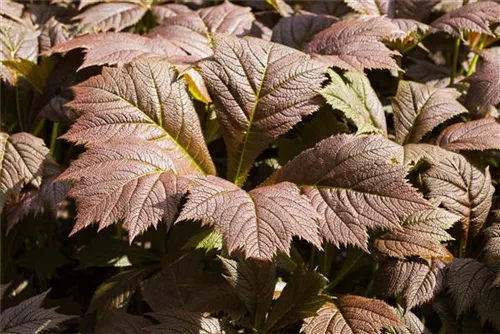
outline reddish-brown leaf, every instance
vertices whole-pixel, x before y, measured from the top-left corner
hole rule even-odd
[[[500,119],[491,117],[464,123],[458,123],[450,126],[443,130],[436,141],[437,144],[445,149],[453,151],[464,150],[484,150],[493,149],[500,150]]]

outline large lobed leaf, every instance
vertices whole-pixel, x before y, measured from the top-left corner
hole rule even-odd
[[[400,146],[381,136],[368,136],[336,135],[328,138],[317,144],[314,148],[307,150],[292,160],[268,179],[267,183],[287,181],[295,183],[301,187],[321,217],[320,226],[321,235],[330,242],[336,245],[353,245],[367,251],[368,228],[401,229],[400,219],[415,211],[430,208],[430,204],[425,201],[418,191],[410,186],[405,179],[406,167],[390,163],[400,152]]]
[[[183,208],[177,221],[186,220],[201,220],[204,225],[213,225],[223,236],[230,253],[240,248],[246,257],[266,261],[270,261],[278,250],[288,254],[292,237],[293,235],[303,238],[321,249],[321,242],[318,232],[317,221],[318,215],[310,205],[307,199],[299,194],[299,189],[293,184],[287,182],[255,189],[249,192],[244,191],[232,183],[214,176],[195,179],[193,187],[190,191],[187,201]]]
[[[493,149],[500,150],[500,119],[491,117],[488,117],[483,119],[462,123],[453,124],[442,131],[436,141],[438,145],[448,150],[454,151],[463,150],[484,150]]]
[[[229,36],[218,35],[214,37],[214,55],[212,59],[204,61],[200,64],[201,73],[211,94],[228,152],[228,179],[242,185],[252,164],[262,150],[276,138],[287,131],[305,116],[317,110],[319,102],[313,99],[317,95],[316,90],[321,87],[325,66],[311,60],[309,56],[288,47],[253,38],[241,39]]]
[[[123,2],[111,2],[109,3],[102,3],[91,7],[75,17],[74,19],[80,20],[80,24],[85,27],[86,26],[97,32],[105,32],[110,30],[119,31],[136,23],[144,16],[148,9],[146,6],[139,3]]]

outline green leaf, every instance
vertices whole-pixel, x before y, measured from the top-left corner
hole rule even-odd
[[[203,228],[200,232],[190,238],[187,242],[182,248],[183,250],[191,248],[198,249],[203,249],[207,252],[213,249],[217,250],[221,250],[223,246],[223,242],[222,235],[218,232],[212,230],[208,228]]]
[[[8,60],[2,61],[2,64],[15,71],[26,79],[37,91],[41,93],[43,92],[48,79],[56,63],[56,59],[53,56],[48,58],[44,58],[41,64],[39,65],[31,61],[26,59],[14,60]]]

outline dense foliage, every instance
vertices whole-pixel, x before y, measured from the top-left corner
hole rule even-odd
[[[81,0],[21,1],[3,0],[0,7],[1,113],[0,179],[1,241],[1,302],[0,329],[2,333],[74,332],[93,333],[439,333],[490,333],[500,331],[500,119],[500,4],[492,1],[386,0],[304,1],[243,1]]]

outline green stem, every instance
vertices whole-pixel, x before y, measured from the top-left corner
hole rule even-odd
[[[53,125],[51,138],[50,145],[50,151],[52,155],[54,158],[55,160],[55,155],[56,143],[58,135],[59,129],[59,124],[58,122],[54,122]]]
[[[15,82],[16,82],[15,86],[16,104],[16,108],[19,125],[21,131],[24,131],[24,127],[21,109],[20,103],[19,90],[19,77],[16,72],[15,77]]]
[[[397,64],[399,68],[398,73],[398,84],[403,79],[402,62],[402,56],[396,56],[396,58]]]
[[[455,37],[455,42],[454,47],[452,64],[450,78],[450,86],[454,84],[455,80],[456,71],[458,64],[458,59],[460,47],[461,40],[458,36],[456,39]]]
[[[375,281],[376,274],[379,268],[379,264],[377,261],[374,267],[373,267],[371,279],[367,287],[364,292],[364,296],[369,296],[369,294],[371,294]]]
[[[35,136],[39,136],[39,135],[42,131],[44,127],[46,120],[47,119],[43,118],[39,120],[34,129],[32,132],[33,135]]]
[[[359,254],[353,259],[348,262],[347,265],[344,265],[341,270],[338,274],[336,278],[329,284],[326,286],[325,290],[331,289],[340,283],[355,266],[358,262],[363,256],[363,252],[359,252]]]
[[[473,58],[469,67],[469,69],[466,75],[468,78],[474,71],[479,58],[479,55],[480,54],[476,53]],[[482,39],[477,49],[477,51],[482,50],[484,46],[486,39],[484,35],[481,39]]]

